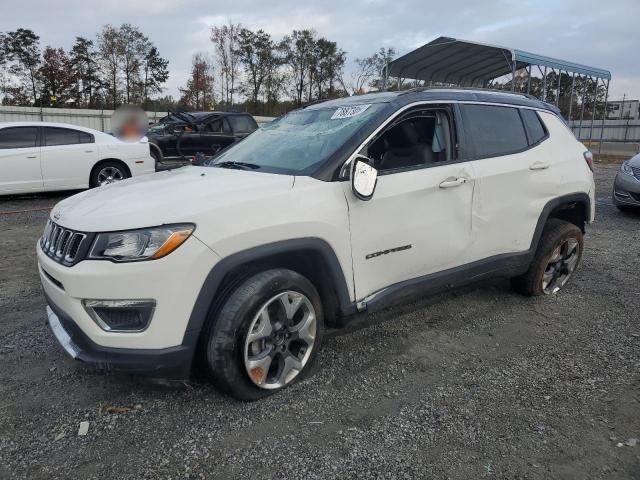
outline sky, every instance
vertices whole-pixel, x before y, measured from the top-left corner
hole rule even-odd
[[[346,51],[350,62],[355,58],[369,56],[381,47],[394,47],[399,54],[404,54],[440,36],[446,36],[510,47],[610,70],[612,74],[610,98],[640,98],[640,0],[449,0],[445,1],[417,0],[326,0],[322,1],[278,0],[265,1],[253,0],[22,0],[2,9],[0,32],[31,27],[41,38],[41,45],[70,48],[76,36],[94,37],[104,24],[130,23],[139,27],[157,46],[162,56],[169,60],[170,76],[165,93],[178,97],[178,87],[186,82],[193,53],[213,51],[209,32],[211,27],[232,21],[252,29],[261,28],[278,39],[296,29],[308,28],[333,41]]]

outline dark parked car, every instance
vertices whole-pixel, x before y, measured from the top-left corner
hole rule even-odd
[[[151,154],[157,162],[167,159],[177,158],[208,157],[214,155],[228,146],[244,138],[258,128],[256,121],[250,114],[244,113],[209,112],[171,112],[148,130],[147,135],[150,144]]]

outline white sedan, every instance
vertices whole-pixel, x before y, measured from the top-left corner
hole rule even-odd
[[[130,177],[155,172],[155,163],[150,154],[149,145],[145,136],[138,142],[124,142],[108,134],[88,128],[60,123],[38,122],[9,122],[0,124],[0,195],[47,191],[80,189],[99,186]]]

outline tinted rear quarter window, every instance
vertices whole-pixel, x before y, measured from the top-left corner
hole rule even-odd
[[[463,105],[462,109],[466,128],[470,134],[471,139],[476,156],[480,158],[504,155],[521,151],[527,148],[528,144],[524,126],[517,108],[487,105]]]
[[[11,127],[0,130],[0,149],[22,148],[37,147],[37,139],[38,127]]]
[[[544,139],[547,134],[545,129],[537,113],[533,110],[525,109],[521,109],[522,117],[528,131],[529,137],[529,143],[532,145],[538,143]]]
[[[241,115],[235,116],[229,116],[228,119],[235,134],[236,133],[249,133],[254,131],[257,127],[254,120],[249,117],[245,115]]]
[[[50,127],[45,127],[45,140],[44,144],[47,146],[70,145],[84,143],[93,143],[93,136],[87,133],[71,129]]]

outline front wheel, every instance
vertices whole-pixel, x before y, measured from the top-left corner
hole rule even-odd
[[[532,296],[555,294],[567,284],[580,261],[583,249],[583,235],[581,230],[574,224],[558,219],[552,219],[546,224],[532,263],[528,271],[524,274],[512,279],[512,285],[516,291],[525,295]]]
[[[256,274],[239,285],[228,297],[215,317],[210,319],[204,334],[203,344],[206,367],[213,382],[222,390],[238,399],[248,401],[256,400],[282,389],[303,378],[312,368],[321,344],[323,328],[323,312],[319,294],[311,282],[293,270],[275,269]]]

